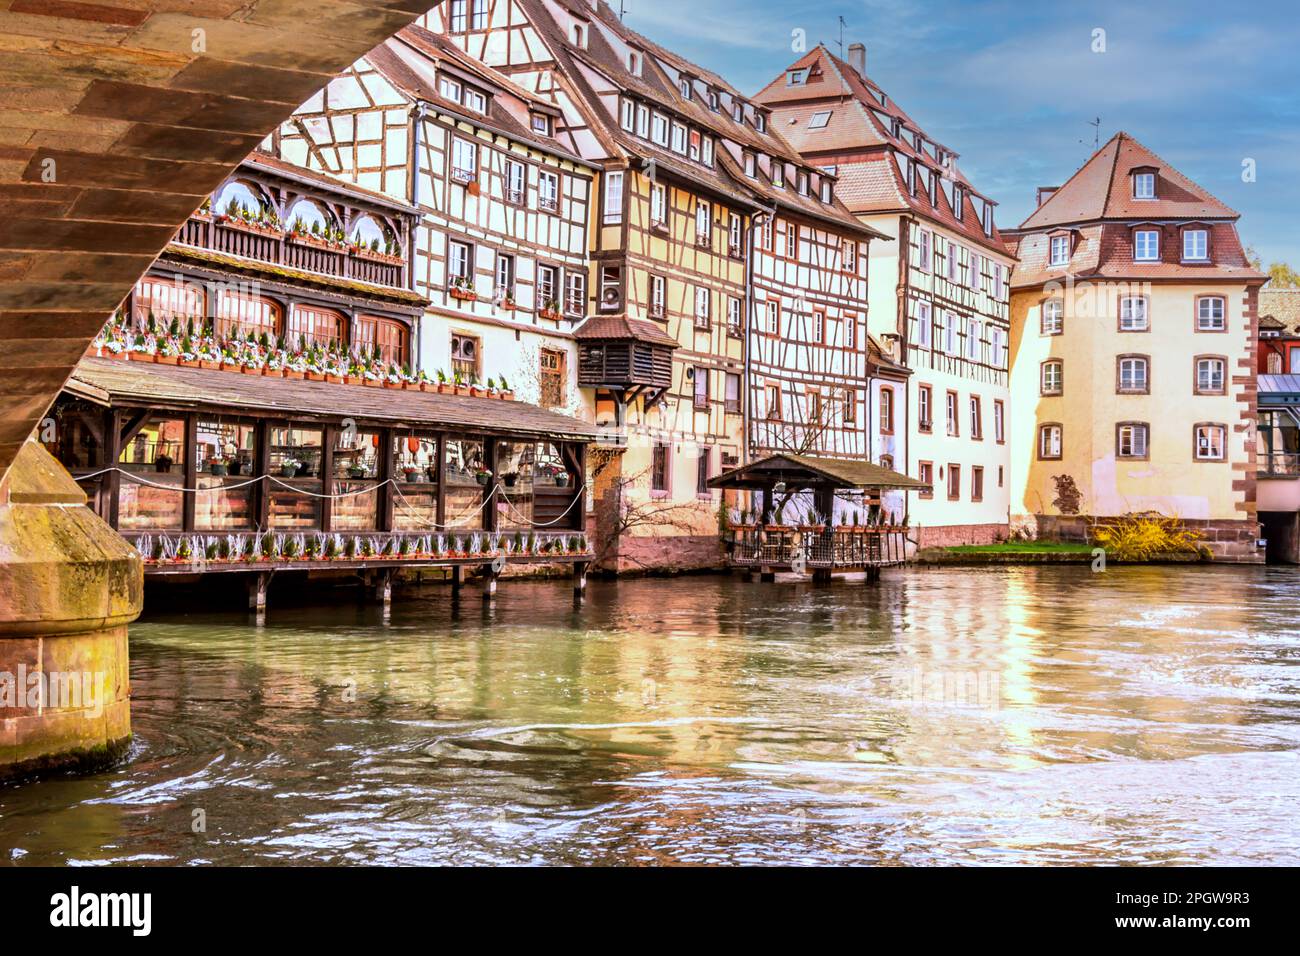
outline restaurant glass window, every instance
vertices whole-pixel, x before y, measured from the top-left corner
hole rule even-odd
[[[125,439],[119,459],[121,471],[118,507],[118,529],[123,531],[140,530],[178,530],[183,527],[184,507],[186,427],[185,419],[157,417],[147,419],[136,432]]]
[[[345,428],[333,430],[331,492],[333,499],[331,509],[331,531],[358,531],[375,530],[378,526],[379,477],[381,468],[381,435],[377,432]]]
[[[446,525],[449,532],[480,530],[484,527],[484,497],[490,477],[486,462],[483,442],[459,439],[446,441],[446,492]]]
[[[497,474],[499,479],[500,490],[496,505],[498,512],[498,527],[503,530],[525,530],[533,527],[534,515],[534,482],[536,475],[537,454],[538,446],[531,442],[500,442],[498,446]]]
[[[213,419],[199,419],[196,428],[196,443],[194,451],[196,461],[195,530],[205,531],[248,530],[255,526],[255,479],[256,429],[254,425]]]
[[[301,305],[294,305],[288,325],[288,343],[291,348],[310,348],[314,346],[327,349],[346,347],[346,317],[341,313],[331,309]]]
[[[277,426],[270,429],[270,450],[268,466],[269,486],[268,523],[272,529],[303,531],[319,529],[321,521],[323,485],[321,478],[323,435],[321,429]]]
[[[160,331],[166,331],[174,319],[177,324],[177,331],[184,334],[191,325],[196,332],[200,330],[206,317],[206,301],[203,285],[178,279],[171,281],[150,277],[146,277],[137,282],[132,299],[132,315],[134,327],[146,330],[151,316]]]
[[[238,337],[244,338],[251,333],[259,340],[264,333],[271,342],[279,335],[282,327],[282,310],[278,304],[264,297],[222,289],[219,293],[216,326],[216,334],[219,339]]]
[[[394,530],[408,531],[431,530],[436,527],[438,499],[438,460],[437,438],[407,433],[393,436],[394,474],[396,486],[393,521]]]

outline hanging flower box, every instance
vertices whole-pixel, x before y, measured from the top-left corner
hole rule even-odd
[[[332,252],[342,253],[346,250],[333,240],[309,233],[289,233],[288,240],[292,243],[316,248]]]
[[[469,393],[471,397],[477,398],[486,396],[487,390],[481,386],[475,385],[471,385],[469,388]]]
[[[559,322],[562,318],[561,313],[556,309],[544,308],[539,311],[539,316],[540,318]]]
[[[216,222],[223,227],[237,230],[256,235],[261,235],[279,239],[284,238],[284,233],[281,228],[266,223],[254,221],[250,222],[242,219],[222,215],[215,218]]]
[[[452,286],[449,291],[452,298],[461,301],[473,301],[477,299],[477,295],[475,291],[469,288],[462,286]]]
[[[471,394],[470,387],[458,384],[454,386],[454,395],[467,397]]]
[[[362,379],[363,384],[368,387],[379,388],[383,386],[382,380],[367,376]]]
[[[405,259],[400,255],[389,254],[363,247],[353,247],[350,251],[355,258],[391,265],[401,266],[405,264]]]

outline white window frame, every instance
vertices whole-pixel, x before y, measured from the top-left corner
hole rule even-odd
[[[558,212],[559,206],[559,173],[543,170],[539,172],[538,189],[538,196],[539,208],[544,211]]]
[[[1156,199],[1155,190],[1155,173],[1151,172],[1133,174],[1133,198],[1140,200],[1152,200]]]
[[[1123,459],[1147,459],[1149,452],[1149,426],[1144,423],[1126,423],[1119,426],[1117,430],[1117,436],[1116,457]],[[1128,450],[1124,451],[1127,442]]]
[[[1150,361],[1144,357],[1134,356],[1120,357],[1119,366],[1118,384],[1121,392],[1147,392],[1150,388]]]
[[[1203,296],[1197,300],[1197,330],[1217,332],[1226,330],[1226,298],[1219,296]],[[1207,309],[1207,305],[1213,307],[1217,303],[1217,313],[1213,308]]]
[[[1185,229],[1183,233],[1183,261],[1194,262],[1203,262],[1208,261],[1208,229]],[[1189,243],[1192,249],[1189,254]]]
[[[1201,393],[1223,393],[1226,389],[1226,364],[1222,358],[1198,358],[1196,371],[1197,391]]]
[[[1135,231],[1134,238],[1134,262],[1160,262],[1160,231],[1155,229],[1140,229]]]
[[[1150,330],[1149,300],[1144,296],[1125,296],[1120,298],[1120,316],[1119,327],[1121,331],[1130,332],[1145,332]],[[1140,309],[1134,308],[1134,303],[1141,303]]]
[[[605,187],[603,221],[606,225],[617,224],[623,222],[624,172],[620,170],[605,172]]]
[[[1042,363],[1041,370],[1040,392],[1043,396],[1063,394],[1063,361],[1059,359],[1052,359]]]
[[[1226,428],[1220,424],[1196,425],[1195,434],[1195,456],[1197,461],[1221,461],[1226,460]],[[1213,454],[1203,454],[1204,451],[1216,452]]]
[[[1055,236],[1050,238],[1050,250],[1049,265],[1054,267],[1068,265],[1070,260],[1070,236]]]

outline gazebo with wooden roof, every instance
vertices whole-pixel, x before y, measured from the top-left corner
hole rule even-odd
[[[867,461],[778,453],[711,478],[709,488],[758,493],[761,517],[735,528],[727,543],[732,566],[757,571],[768,581],[778,570],[811,573],[815,580],[826,580],[836,571],[866,571],[868,580],[875,580],[881,568],[906,562],[906,524],[893,524],[875,507],[864,524],[833,524],[835,493],[853,490],[876,496],[885,491],[928,490],[929,484]],[[788,497],[803,492],[811,492],[821,523],[792,526],[774,522],[773,510],[778,497]]]

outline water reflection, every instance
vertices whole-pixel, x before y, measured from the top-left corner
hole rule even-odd
[[[134,627],[132,673],[137,741],[129,762],[110,774],[0,790],[0,858],[15,863],[177,862],[182,863],[707,863],[1296,862],[1300,843],[1292,817],[1300,793],[1294,577],[1281,569],[1014,569],[897,573],[878,586],[758,585],[708,578],[592,584],[588,605],[576,610],[564,584],[506,582],[490,608],[469,591],[454,609],[446,590],[398,598],[387,621],[370,607],[273,608],[263,629],[237,614],[159,615]]]

